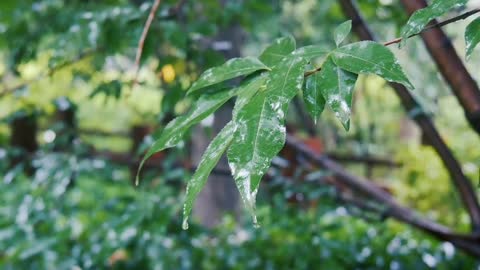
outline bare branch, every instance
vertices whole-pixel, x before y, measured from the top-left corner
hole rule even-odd
[[[149,30],[154,19],[161,2],[161,0],[155,0],[155,1],[150,11],[149,15],[145,24],[140,38],[138,44],[135,61],[135,76],[133,82],[133,86],[137,85],[136,84],[140,66],[140,60],[143,52],[144,44],[148,34]]]
[[[480,9],[474,9],[472,10],[464,13],[447,20],[443,21],[444,22],[435,23],[425,28],[421,31],[418,33],[408,36],[408,38],[414,37],[420,35],[425,32],[435,28],[439,28],[449,24],[457,21],[466,19],[471,16],[480,12]],[[394,44],[400,43],[402,40],[402,38],[397,38],[390,41],[383,43],[384,46],[388,46]]]
[[[422,34],[423,33],[436,28],[439,28],[457,21],[466,19],[467,18],[471,16],[480,12],[480,9],[474,9],[472,10],[464,13],[460,15],[444,21],[442,22],[433,24],[425,28],[420,32],[409,36],[406,38],[411,38]],[[384,46],[390,46],[390,45],[399,43],[404,39],[400,38],[395,38],[395,39],[383,43]],[[304,77],[307,77],[312,75],[321,70],[321,66],[312,70],[304,72]]]

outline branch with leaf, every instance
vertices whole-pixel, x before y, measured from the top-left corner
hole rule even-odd
[[[302,92],[305,106],[314,120],[319,118],[325,107],[330,107],[347,131],[350,126],[350,120],[353,92],[359,74],[375,74],[401,88],[398,92],[410,111],[419,105],[408,91],[414,88],[394,55],[386,46],[395,43],[404,44],[407,39],[429,29],[425,27],[431,19],[427,19],[425,24],[408,22],[402,33],[402,37],[386,43],[363,41],[342,45],[353,26],[350,20],[337,27],[332,35],[337,48],[327,48],[321,45],[313,45],[297,48],[293,37],[285,37],[276,40],[261,53],[259,57],[234,58],[221,65],[205,71],[189,89],[188,94],[196,100],[187,113],[171,121],[143,158],[138,170],[140,171],[148,158],[158,152],[178,145],[189,128],[198,123],[213,113],[230,99],[236,98],[231,120],[212,141],[206,150],[194,174],[188,183],[183,213],[184,217],[183,228],[188,229],[188,219],[195,199],[205,184],[209,175],[223,154],[226,152],[232,174],[246,209],[251,214],[254,225],[257,225],[255,210],[256,195],[262,178],[269,168],[272,160],[284,146],[287,140],[285,123],[289,105],[294,97]],[[457,236],[445,228],[418,217],[411,210],[401,207],[382,191],[370,188],[367,181],[360,181],[349,175],[333,161],[320,160],[304,151],[305,144],[289,143],[327,169],[332,170],[349,184],[355,185],[372,197],[391,206],[395,217],[427,231],[443,239],[454,242],[476,254],[480,254],[479,248],[470,248],[472,236]],[[425,129],[430,129],[432,136],[445,163],[451,166],[451,174],[456,177],[454,181],[463,194],[467,194],[466,204],[474,222],[478,221],[478,203],[475,196],[471,197],[471,185],[465,184],[466,180],[458,164],[444,144],[430,120],[421,115],[420,121]],[[236,87],[226,87],[223,83],[229,80],[244,76],[243,81]],[[477,11],[451,19],[448,23],[454,22],[477,13]],[[319,59],[322,64],[315,69],[310,65]],[[438,12],[431,16],[439,16]],[[136,184],[140,180],[137,175]]]

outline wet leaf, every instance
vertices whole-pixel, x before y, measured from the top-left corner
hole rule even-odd
[[[229,122],[210,143],[203,155],[197,169],[187,185],[184,205],[183,210],[183,220],[182,229],[188,229],[188,218],[192,209],[194,201],[206,183],[208,177],[232,141],[235,128],[234,122]]]
[[[184,229],[188,229],[188,218],[196,198],[204,186],[207,180],[209,175],[222,155],[230,144],[233,138],[233,133],[236,127],[236,126],[232,120],[221,131],[210,144],[203,155],[196,171],[192,178],[188,183],[186,191],[186,196],[183,213],[184,219],[182,226]],[[236,112],[242,109],[258,91],[264,84],[268,76],[264,75],[260,75],[242,84],[238,90],[238,95],[233,112],[233,119],[235,119]]]
[[[410,35],[416,34],[422,31],[423,28],[432,20],[442,15],[451,10],[465,5],[469,0],[434,0],[430,5],[422,9],[415,11],[411,16],[406,24],[402,29],[401,33],[402,41],[400,45],[403,46]]]
[[[259,58],[266,66],[272,67],[279,63],[281,60],[295,50],[296,46],[296,43],[294,38],[290,36],[284,37],[277,39],[269,46],[263,51]]]
[[[472,21],[467,27],[465,33],[466,53],[466,59],[468,60],[473,52],[474,48],[480,43],[480,17]]]
[[[317,82],[318,81],[317,77],[319,73],[314,73],[314,74],[306,78],[306,83],[303,92],[303,97],[305,104],[307,110],[314,120],[316,124],[316,122],[320,116],[324,109],[325,105],[325,100],[320,90],[320,87]]]
[[[387,81],[400,83],[411,89],[414,89],[413,85],[409,81],[394,55],[390,50],[381,44],[370,41],[362,41],[355,43],[349,44],[334,50],[332,54],[334,63],[343,69],[358,74],[364,73],[369,74],[375,74],[382,77]]]
[[[262,74],[249,81],[243,88],[239,89],[237,98],[232,114],[232,119],[236,119],[239,111],[247,104],[258,91],[264,87],[266,82],[269,77],[267,74]]]
[[[328,58],[326,62],[322,66],[322,70],[314,75],[316,83],[328,105],[335,113],[336,117],[340,120],[345,129],[349,131],[353,92],[358,75],[344,70],[334,64],[331,58]]]
[[[286,133],[285,126],[285,116],[290,101],[301,89],[306,59],[292,57],[285,58],[272,69],[264,89],[255,95],[237,114],[234,120],[237,127],[232,144],[227,153],[230,167],[236,183],[247,209],[251,213],[255,224],[256,220],[254,212],[256,194],[261,179],[268,169],[273,158],[284,146]]]
[[[219,66],[211,68],[205,71],[196,82],[192,85],[187,94],[191,94],[202,88],[209,86],[234,78],[241,76],[250,74],[256,71],[269,69],[264,64],[257,59],[252,57],[247,57],[245,58],[234,58],[229,60],[223,64]]]
[[[337,46],[341,46],[340,45],[348,35],[350,33],[352,25],[352,21],[350,20],[347,21],[339,25],[334,31],[334,39]]]
[[[303,57],[307,59],[317,58],[322,57],[327,55],[331,50],[325,46],[319,45],[310,45],[308,46],[302,47],[294,51],[294,52],[291,54],[299,57]]]
[[[143,158],[138,169],[136,182],[138,185],[138,174],[142,168],[146,160],[156,153],[175,146],[183,139],[183,137],[190,127],[198,123],[214,112],[237,93],[238,93],[238,89],[226,90],[219,92],[203,95],[193,104],[191,109],[184,115],[178,117],[169,122],[162,132],[159,138],[152,145]]]

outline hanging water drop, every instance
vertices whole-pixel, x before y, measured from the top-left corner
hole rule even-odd
[[[185,217],[183,220],[182,224],[182,228],[183,230],[187,230],[189,227],[188,221],[188,217]]]
[[[137,174],[135,181],[135,186],[137,186],[138,188],[139,184],[139,177]]]
[[[253,227],[256,229],[260,228],[260,224],[258,223],[256,215],[253,215]]]

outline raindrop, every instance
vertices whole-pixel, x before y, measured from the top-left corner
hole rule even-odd
[[[260,228],[260,224],[258,222],[257,217],[254,213],[253,218],[253,227],[256,229]]]
[[[184,217],[182,224],[182,228],[183,230],[187,230],[189,227],[188,221],[188,217]]]

